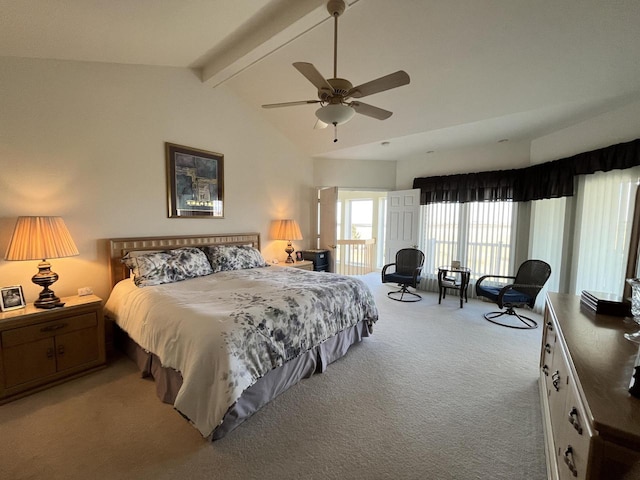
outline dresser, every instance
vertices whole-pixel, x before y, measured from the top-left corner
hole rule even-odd
[[[639,346],[623,338],[623,333],[636,331],[640,327],[631,318],[594,314],[580,306],[580,296],[549,293],[546,299],[540,363],[540,390],[548,474],[549,479],[582,479],[595,480],[640,479],[640,400],[630,395],[628,390]]]
[[[102,300],[95,295],[66,297],[61,299],[66,306],[49,310],[36,308],[31,303],[22,309],[0,313],[0,404],[62,382],[105,366],[106,362],[105,349],[105,328],[102,310]]]

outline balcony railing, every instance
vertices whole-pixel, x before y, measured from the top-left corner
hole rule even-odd
[[[425,254],[426,258],[423,276],[432,275],[435,279],[437,268],[442,265],[448,265],[453,260],[461,260],[464,266],[471,268],[472,272],[472,279],[476,279],[485,274],[500,275],[510,275],[511,263],[511,250],[508,244],[501,242],[469,242],[463,255],[458,252],[458,243],[432,239],[426,243]]]
[[[374,265],[375,239],[358,240],[350,239],[348,240],[338,240],[335,252],[336,258],[336,273],[347,275],[363,275],[374,271]]]
[[[471,242],[467,245],[465,254],[459,254],[458,243],[432,239],[425,244],[425,263],[419,288],[429,291],[438,292],[437,271],[439,266],[450,264],[453,259],[462,261],[463,265],[471,269],[471,286],[468,293],[470,298],[475,298],[475,281],[484,274],[499,275],[512,275],[511,270],[511,250],[508,244],[501,242]]]

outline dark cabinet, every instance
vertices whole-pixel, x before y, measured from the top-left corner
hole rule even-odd
[[[301,251],[304,260],[308,260],[313,262],[314,271],[328,271],[329,261],[329,251],[320,249],[312,249],[310,250],[305,250]]]

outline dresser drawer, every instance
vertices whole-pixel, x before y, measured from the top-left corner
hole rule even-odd
[[[556,338],[555,329],[547,327],[544,334],[542,346],[541,359],[541,363],[540,367],[548,383],[552,374],[551,370],[553,363],[554,352],[556,348]]]
[[[93,312],[60,319],[58,320],[13,329],[4,331],[0,334],[3,348],[8,348],[42,339],[64,334],[94,326],[98,323],[97,315]]]
[[[572,378],[570,377],[564,410],[563,425],[559,428],[557,442],[558,468],[561,479],[579,479],[584,480],[588,478],[590,465],[589,460],[591,454],[593,433]]]

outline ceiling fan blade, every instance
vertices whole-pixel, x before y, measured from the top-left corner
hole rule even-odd
[[[401,70],[396,72],[379,78],[352,88],[347,94],[345,98],[351,97],[356,98],[360,98],[377,93],[402,86],[410,83],[410,76],[404,71]]]
[[[310,104],[321,103],[321,101],[319,100],[308,100],[304,101],[297,101],[280,103],[268,104],[262,105],[262,108],[275,108],[293,106]]]
[[[354,102],[356,101],[350,103],[350,105],[357,113],[372,117],[380,120],[384,120],[390,117],[393,113],[390,111],[386,110],[367,104],[360,102]]]
[[[318,70],[317,70],[313,64],[305,62],[296,62],[292,65],[319,90],[325,89],[332,93],[335,92],[331,86]]]

